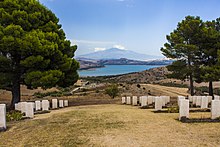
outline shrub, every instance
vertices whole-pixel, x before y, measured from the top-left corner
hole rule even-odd
[[[118,86],[116,84],[112,84],[110,87],[106,88],[105,93],[109,95],[110,97],[115,98],[117,95],[118,97],[119,91]]]
[[[139,84],[137,84],[137,87],[140,88],[142,86]]]
[[[168,113],[179,113],[179,107],[171,107],[169,108],[168,109]]]
[[[14,111],[7,112],[6,116],[6,120],[7,122],[12,121],[16,121],[21,120],[24,114],[19,111],[13,110]]]

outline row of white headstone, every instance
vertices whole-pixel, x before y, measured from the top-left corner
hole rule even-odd
[[[182,96],[178,96],[179,113],[179,119],[180,121],[182,117],[190,118],[189,117],[189,106],[190,100],[184,99],[186,98]],[[211,119],[215,119],[219,117],[220,117],[220,100],[218,99],[213,99],[215,100],[211,100]],[[208,108],[208,104],[209,100],[208,101],[208,96],[206,97],[203,96],[198,98],[199,97],[195,96],[193,98],[197,97],[196,98],[196,101],[201,101],[201,108]]]
[[[156,111],[160,110],[170,102],[170,96],[140,96],[139,98],[136,96],[131,96],[133,97],[128,96],[126,97],[122,97],[122,104],[134,105],[134,106],[138,105],[138,100],[141,107],[142,107],[150,105],[154,103],[155,103],[155,109]]]
[[[33,118],[34,116],[34,111],[48,111],[50,108],[50,102],[47,100],[38,101],[40,100],[33,102],[20,102],[16,104],[15,105],[15,110],[16,110],[20,111],[25,114],[25,117]],[[0,104],[0,130],[6,130],[6,104]],[[59,100],[59,108],[66,107],[68,106],[68,100]],[[52,109],[57,109],[58,107],[58,100],[56,99],[52,99]]]
[[[190,102],[197,107],[200,107],[202,109],[208,108],[209,104],[209,102],[210,104],[212,100],[212,96],[189,96],[189,102]],[[179,105],[179,100],[183,99],[187,99],[183,96],[178,96],[178,107]],[[214,100],[220,100],[220,97],[218,96],[214,96]]]

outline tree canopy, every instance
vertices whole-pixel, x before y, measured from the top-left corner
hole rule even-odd
[[[0,3],[0,77],[0,88],[12,91],[12,105],[20,101],[20,84],[26,85],[30,88],[42,87],[46,89],[57,85],[64,87],[74,84],[77,81],[78,77],[77,69],[79,68],[79,63],[74,59],[73,59],[77,46],[71,46],[71,42],[66,39],[64,31],[61,29],[61,25],[58,24],[59,20],[54,13],[41,4],[36,0],[1,0]]]
[[[220,30],[219,32],[220,27],[219,18],[215,21],[209,21],[205,22],[200,19],[200,17],[188,16],[183,20],[179,23],[176,29],[167,36],[168,43],[165,43],[163,48],[160,48],[162,52],[166,57],[176,59],[176,60],[173,64],[168,66],[168,70],[173,72],[168,76],[175,78],[181,79],[182,80],[186,78],[190,78],[190,92],[192,96],[194,94],[193,83],[194,81],[199,82],[210,82],[210,95],[213,95],[212,82],[219,80],[220,66],[219,62],[220,56]]]

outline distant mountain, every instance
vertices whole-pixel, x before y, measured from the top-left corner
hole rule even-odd
[[[146,61],[134,60],[123,58],[119,59],[110,59],[100,60],[96,62],[100,65],[168,65],[172,64],[173,60],[171,59],[162,59],[150,60]]]
[[[77,58],[77,60],[80,64],[80,70],[84,70],[93,68],[97,68],[104,67],[106,65],[167,65],[172,64],[173,60],[171,59],[160,59],[144,61],[137,60],[133,60],[124,58],[116,59],[106,59],[96,60],[85,58]]]
[[[163,58],[162,55],[160,56],[149,55],[145,54],[141,54],[133,51],[120,49],[116,48],[110,48],[112,49],[108,49],[103,51],[99,51],[91,53],[78,56],[76,57],[79,58],[85,58],[98,60],[105,59],[119,59],[123,58],[135,60],[143,60],[141,61],[146,60],[155,59],[159,59]]]

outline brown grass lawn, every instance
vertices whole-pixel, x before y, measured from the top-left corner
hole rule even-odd
[[[108,105],[101,105],[79,106],[71,107],[58,110],[54,110],[47,114],[42,114],[36,115],[34,119],[8,123],[8,131],[0,133],[0,146],[17,146],[15,147],[24,146],[50,146],[54,147],[59,146],[124,146],[132,146],[220,146],[220,123],[194,123],[188,124],[177,121],[178,115],[177,113],[154,113],[149,109],[140,109],[137,107],[124,105],[110,104]],[[193,117],[209,117],[210,113],[206,112],[207,113],[197,113],[189,114]]]

